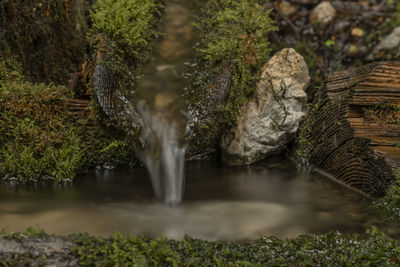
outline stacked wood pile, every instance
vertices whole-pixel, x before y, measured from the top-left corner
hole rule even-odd
[[[389,187],[394,181],[393,170],[399,168],[400,158],[400,62],[381,62],[374,63],[344,71],[336,72],[329,76],[326,85],[322,90],[319,100],[315,103],[316,107],[303,124],[303,128],[307,127],[308,131],[303,131],[306,135],[299,138],[305,138],[310,145],[309,156],[309,162],[333,175],[340,181],[369,195],[377,197],[384,195]]]

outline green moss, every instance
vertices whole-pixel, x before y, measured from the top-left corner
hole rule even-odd
[[[367,120],[373,120],[383,122],[387,124],[400,124],[400,105],[379,104],[381,105],[378,105],[370,106],[363,108],[364,116]]]
[[[262,237],[254,241],[240,241],[236,242],[216,241],[211,242],[185,236],[181,241],[169,240],[162,238],[153,239],[136,237],[130,234],[126,235],[116,232],[111,238],[105,239],[84,234],[76,234],[66,238],[60,238],[57,242],[72,241],[76,245],[69,251],[63,251],[69,256],[65,259],[69,261],[76,259],[80,266],[399,266],[400,243],[384,234],[373,226],[363,234],[342,234],[338,232],[323,234],[300,236],[294,239],[280,239],[273,237]],[[23,254],[13,253],[0,253],[0,263],[12,263],[18,265],[39,259],[44,266],[49,257],[53,259],[58,255],[38,255],[37,251],[28,251]],[[44,238],[48,237],[41,229],[34,229],[22,233],[0,232],[0,241],[7,243],[1,239],[31,240],[29,242],[38,242],[37,237]],[[57,237],[53,237],[54,242]]]
[[[265,63],[270,52],[268,37],[269,32],[276,29],[269,15],[270,11],[263,6],[268,1],[261,1],[260,4],[256,1],[248,0],[235,1],[229,0],[212,0],[207,2],[207,6],[204,11],[206,15],[202,20],[201,27],[207,34],[203,41],[203,48],[199,49],[200,53],[204,60],[213,67],[217,67],[221,62],[225,61],[233,65],[232,82],[231,91],[223,111],[223,115],[225,123],[232,123],[240,108],[255,91],[255,83],[258,81],[262,65]]]
[[[136,161],[135,152],[135,145],[125,140],[125,132],[117,125],[109,125],[100,114],[95,103],[88,106],[86,110],[72,112],[69,103],[73,97],[68,88],[41,83],[37,84],[29,83],[22,74],[21,57],[11,57],[12,51],[0,59],[2,65],[0,71],[0,176],[15,177],[22,181],[37,180],[46,175],[54,176],[57,180],[71,179],[77,176],[82,169],[99,164],[115,165],[130,164]],[[137,64],[145,61],[145,56],[151,49],[150,42],[158,35],[157,24],[160,18],[160,0],[102,0],[96,2],[91,13],[92,25],[89,36],[95,58],[100,53],[104,53],[108,56],[105,60],[118,76],[118,90],[131,89],[133,76],[131,74]],[[56,11],[67,12],[61,15],[70,16],[69,9],[73,7],[69,1],[52,4],[37,2],[38,22],[45,16],[59,16]],[[46,32],[57,30],[58,21],[65,19],[56,17],[53,24],[46,24]],[[2,46],[3,51],[8,49]]]
[[[24,74],[29,81],[40,82],[53,82],[59,84],[65,84],[69,78],[70,73],[76,72],[81,60],[82,60],[87,47],[85,35],[86,20],[83,15],[85,10],[93,0],[87,1],[77,1],[73,0],[57,1],[38,0],[32,1],[9,0],[1,3],[0,14],[0,25],[2,25],[0,32],[0,54],[3,56],[15,55],[22,66]],[[78,5],[84,5],[80,8]]]
[[[373,205],[374,208],[379,211],[384,215],[388,217],[397,221],[400,219],[400,168],[398,169],[393,171],[393,174],[395,178],[395,182],[390,188],[387,193],[385,197],[382,198],[375,201]]]
[[[207,0],[202,7],[202,15],[198,20],[197,25],[203,33],[201,43],[198,49],[198,70],[192,75],[195,77],[191,87],[186,93],[186,97],[194,109],[200,111],[200,120],[207,121],[207,125],[203,125],[204,130],[200,135],[202,139],[200,143],[205,144],[204,140],[208,137],[212,139],[231,127],[235,121],[240,109],[254,93],[256,83],[259,79],[262,67],[271,51],[268,35],[271,31],[276,30],[273,20],[269,17],[270,11],[265,7],[268,1],[246,0]],[[222,107],[210,100],[209,89],[211,82],[226,68],[231,68],[230,91]]]
[[[33,237],[34,238],[38,237],[39,238],[48,236],[45,231],[45,230],[37,226],[30,226],[32,227],[28,227],[24,232],[13,232],[6,228],[1,230],[0,233],[0,238],[11,239],[21,240],[23,238]]]
[[[400,26],[400,2],[397,2],[395,6],[396,11],[395,12],[393,15],[386,19],[382,25],[377,29],[381,31],[385,34],[385,35],[390,33],[393,29],[399,26]]]
[[[311,136],[315,127],[317,116],[322,109],[326,110],[329,107],[323,106],[321,94],[322,87],[316,90],[316,94],[312,103],[307,104],[306,116],[303,120],[299,128],[295,144],[295,147],[292,159],[299,167],[306,167],[310,166],[313,150],[317,142],[321,140],[313,140]]]
[[[129,55],[139,58],[142,51],[148,48],[153,38],[159,33],[155,30],[155,26],[158,22],[160,1],[156,0],[99,0],[94,4],[91,16],[93,23],[91,31],[92,35],[105,34],[112,41],[116,43],[120,50]]]
[[[0,61],[2,71],[0,78],[0,175],[8,177],[15,177],[22,181],[36,180],[46,175],[54,176],[58,180],[74,178],[82,168],[104,163],[117,165],[129,163],[134,160],[134,147],[129,145],[125,141],[113,138],[113,136],[106,133],[97,122],[97,115],[90,106],[80,112],[72,112],[69,107],[69,102],[72,98],[71,92],[66,87],[42,84],[32,84],[26,81],[19,71],[21,69],[15,61]]]
[[[181,241],[177,241],[162,239],[154,239],[138,238],[131,235],[124,235],[117,233],[110,239],[104,239],[92,237],[86,234],[82,234],[75,237],[76,247],[72,250],[79,259],[79,264],[85,266],[201,266],[330,266],[396,266],[399,262],[400,244],[396,241],[387,237],[375,228],[371,228],[365,235],[351,234],[346,235],[336,232],[325,234],[299,237],[295,239],[287,239],[283,240],[271,237],[263,237],[254,242],[247,241],[239,242],[226,242],[222,241],[210,242],[191,238],[187,236]]]
[[[147,61],[149,55],[153,48],[152,44],[155,38],[160,35],[158,27],[161,17],[161,7],[162,0],[100,0],[95,3],[91,12],[91,17],[93,24],[89,36],[92,52],[93,64],[89,76],[93,82],[93,72],[95,64],[104,64],[112,75],[114,89],[112,88],[114,94],[125,94],[126,96],[135,89],[134,73]],[[127,122],[119,120],[109,120],[108,116],[103,116],[106,126],[118,129],[122,132],[128,132],[132,129],[126,129]],[[138,101],[129,96],[129,100],[133,102]],[[101,112],[101,108],[98,104],[96,108]],[[134,137],[131,139],[138,139]]]
[[[111,240],[105,240],[101,238],[92,237],[86,234],[78,235],[75,241],[77,245],[72,251],[79,257],[79,264],[83,266],[94,266],[99,264],[105,266],[156,266],[160,265],[173,266],[179,266],[180,259],[178,253],[169,246],[166,239],[161,239],[152,240],[139,238],[131,235],[125,236],[118,232],[115,232]]]
[[[103,61],[119,78],[118,86],[121,91],[126,93],[131,89],[133,82],[133,78],[132,74],[137,66],[147,61],[148,56],[152,49],[152,41],[160,34],[157,28],[161,17],[160,10],[162,0],[138,0],[134,1],[126,0],[100,0],[94,4],[90,14],[93,24],[89,32],[89,39],[93,53],[93,58],[97,58],[101,54],[105,55]]]

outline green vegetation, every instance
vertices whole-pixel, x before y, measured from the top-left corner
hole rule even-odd
[[[395,220],[399,220],[400,218],[400,168],[396,170],[393,173],[395,177],[395,184],[393,184],[387,193],[385,197],[378,199],[374,202],[374,206],[377,210],[381,212],[386,216]]]
[[[104,239],[84,234],[73,235],[67,239],[75,243],[75,247],[61,254],[76,258],[80,266],[399,266],[400,243],[386,236],[375,228],[371,228],[364,234],[342,234],[338,232],[308,236],[301,236],[295,239],[280,239],[272,237],[263,237],[255,241],[228,242],[224,241],[209,242],[185,236],[182,241],[168,240],[164,238],[154,239],[137,237],[116,232],[110,239]],[[38,242],[51,237],[44,235],[40,229],[31,230],[21,234],[6,232],[0,233],[0,238],[21,240],[26,239]],[[36,260],[37,256],[34,251],[29,254],[20,255],[17,253],[0,255],[0,263],[12,263],[17,265],[30,259]],[[46,257],[57,257],[57,255],[41,255],[42,262],[46,264]]]
[[[303,120],[300,126],[297,134],[295,147],[292,159],[299,167],[309,167],[311,164],[311,160],[312,154],[316,144],[319,140],[314,140],[311,136],[315,127],[318,113],[324,111],[329,108],[328,105],[323,105],[322,100],[321,94],[322,88],[317,89],[312,103],[307,104],[307,109],[306,116]]]
[[[13,232],[6,228],[1,230],[0,233],[0,238],[9,239],[21,240],[24,238],[32,237],[35,238],[47,237],[48,236],[45,231],[45,230],[37,226],[31,226],[26,229],[25,232]]]
[[[40,83],[30,83],[23,74],[25,65],[21,67],[20,62],[25,62],[26,54],[19,55],[3,42],[0,48],[5,52],[0,61],[0,176],[9,178],[14,177],[21,181],[35,181],[45,176],[51,176],[57,180],[72,179],[83,169],[99,164],[116,165],[133,163],[135,159],[135,145],[125,140],[125,134],[113,125],[107,125],[108,129],[102,124],[95,104],[90,104],[86,109],[74,110],[71,106],[74,96],[66,87]],[[95,56],[101,51],[107,54],[112,67],[119,76],[119,88],[123,89],[132,84],[131,77],[127,75],[131,67],[144,62],[146,53],[151,49],[150,43],[158,33],[156,26],[159,20],[160,0],[100,0],[92,7],[91,18],[93,23],[90,33],[90,41],[93,45]],[[38,17],[31,17],[40,24],[44,17],[55,24],[45,24],[44,33],[56,30],[51,27],[64,19],[58,16],[69,16],[72,6],[68,1],[52,4],[39,1],[35,7]],[[37,35],[27,36],[26,44],[32,43],[32,39],[39,38],[43,33],[40,28]],[[8,39],[18,44],[23,36],[14,36],[7,31]],[[47,77],[46,82],[53,77],[42,71],[38,78]],[[64,40],[54,40],[61,45]],[[19,49],[25,52],[26,46]],[[66,40],[71,43],[72,37]],[[37,66],[32,61],[31,66]],[[66,13],[58,14],[57,11]]]
[[[23,73],[29,81],[38,82],[51,82],[59,84],[65,83],[69,78],[70,73],[77,71],[77,67],[83,58],[86,48],[86,39],[85,37],[87,25],[83,14],[93,0],[87,1],[77,1],[73,0],[53,1],[43,0],[27,1],[11,0],[9,1],[2,1],[0,5],[0,25],[2,25],[0,32],[0,55],[4,56],[15,55],[22,66]]]
[[[364,115],[366,119],[372,119],[390,124],[400,124],[400,105],[379,104],[381,105],[379,105],[369,106],[363,109]]]
[[[105,34],[109,40],[115,43],[118,50],[129,56],[140,58],[142,52],[148,48],[153,38],[159,34],[155,29],[160,14],[159,12],[160,0],[99,0],[94,4],[91,16],[93,23],[91,33],[94,37],[99,34]]]
[[[151,51],[153,47],[151,43],[160,34],[157,27],[161,17],[160,15],[161,0],[138,0],[134,1],[128,0],[99,0],[94,4],[90,14],[91,19],[93,23],[89,33],[89,40],[93,53],[93,58],[98,59],[99,55],[102,55],[101,59],[113,72],[118,78],[118,89],[125,93],[129,90],[133,83],[133,77],[130,73],[134,73],[136,67],[147,60],[148,55]]]
[[[202,15],[199,19],[198,26],[203,33],[201,43],[198,49],[198,71],[194,74],[195,79],[187,95],[190,103],[196,110],[200,110],[201,120],[207,120],[207,125],[203,125],[204,135],[214,137],[232,126],[241,107],[254,94],[256,82],[258,81],[262,67],[271,51],[267,35],[272,31],[277,29],[269,15],[270,11],[265,6],[268,1],[234,0],[209,0],[202,6]],[[221,90],[218,84],[210,84],[226,69],[231,70],[229,79],[231,83],[230,91],[222,106],[210,100],[210,86],[214,86],[216,91]]]
[[[391,30],[392,30],[397,27],[400,26],[400,2],[396,1],[397,3],[395,4],[396,12],[390,17],[380,26],[378,30],[380,30],[384,32],[385,34],[389,34]],[[390,3],[393,4],[395,3]]]
[[[170,266],[296,266],[389,266],[399,265],[400,245],[397,241],[387,237],[375,228],[370,228],[364,236],[359,234],[346,235],[336,232],[327,234],[308,236],[302,236],[295,239],[287,239],[283,240],[271,237],[263,237],[254,242],[245,241],[241,242],[226,242],[222,241],[210,242],[192,238],[187,236],[181,241],[175,241],[163,239],[154,240],[139,238],[129,235],[125,236],[116,232],[111,240],[105,240],[84,235],[77,236],[76,242],[78,246],[73,250],[79,258],[79,264],[86,266],[149,266],[157,266],[161,265]]]
[[[82,168],[104,163],[119,165],[131,162],[134,158],[134,148],[122,140],[115,139],[103,131],[97,120],[97,116],[89,105],[86,110],[71,112],[69,103],[72,98],[71,92],[65,87],[41,84],[34,84],[27,82],[21,72],[21,68],[15,60],[0,61],[1,72],[0,77],[0,176],[15,177],[22,181],[30,181],[39,179],[46,175],[54,176],[57,180],[74,178]]]

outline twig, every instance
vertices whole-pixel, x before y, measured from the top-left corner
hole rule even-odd
[[[213,148],[212,150],[202,153],[194,155],[185,159],[187,161],[191,161],[196,159],[199,158],[203,157],[216,152],[215,148],[214,150]]]

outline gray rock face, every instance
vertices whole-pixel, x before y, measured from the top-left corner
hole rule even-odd
[[[298,128],[300,121],[305,114],[306,95],[305,90],[309,83],[310,78],[308,69],[303,57],[297,53],[293,48],[287,48],[282,50],[276,54],[264,65],[260,81],[257,84],[255,97],[252,99],[242,108],[240,116],[237,120],[236,125],[222,138],[221,145],[223,161],[231,165],[238,165],[249,164],[263,159],[269,155],[281,152],[289,142],[293,139]]]
[[[3,259],[15,259],[15,262],[18,262],[17,266],[77,266],[79,261],[70,253],[75,244],[73,240],[69,238],[47,236],[45,237],[38,238],[30,237],[24,237],[20,240],[0,238],[0,257],[3,256]],[[31,255],[27,257],[26,255]]]
[[[374,48],[377,50],[387,50],[395,48],[398,48],[400,44],[400,26],[398,27],[397,27],[387,36]]]
[[[379,53],[382,51],[393,51],[395,56],[400,56],[400,26],[394,29],[390,34],[381,40],[379,44],[375,47],[373,51],[373,55],[377,56],[379,59]],[[368,59],[373,59],[373,58],[372,54]]]

